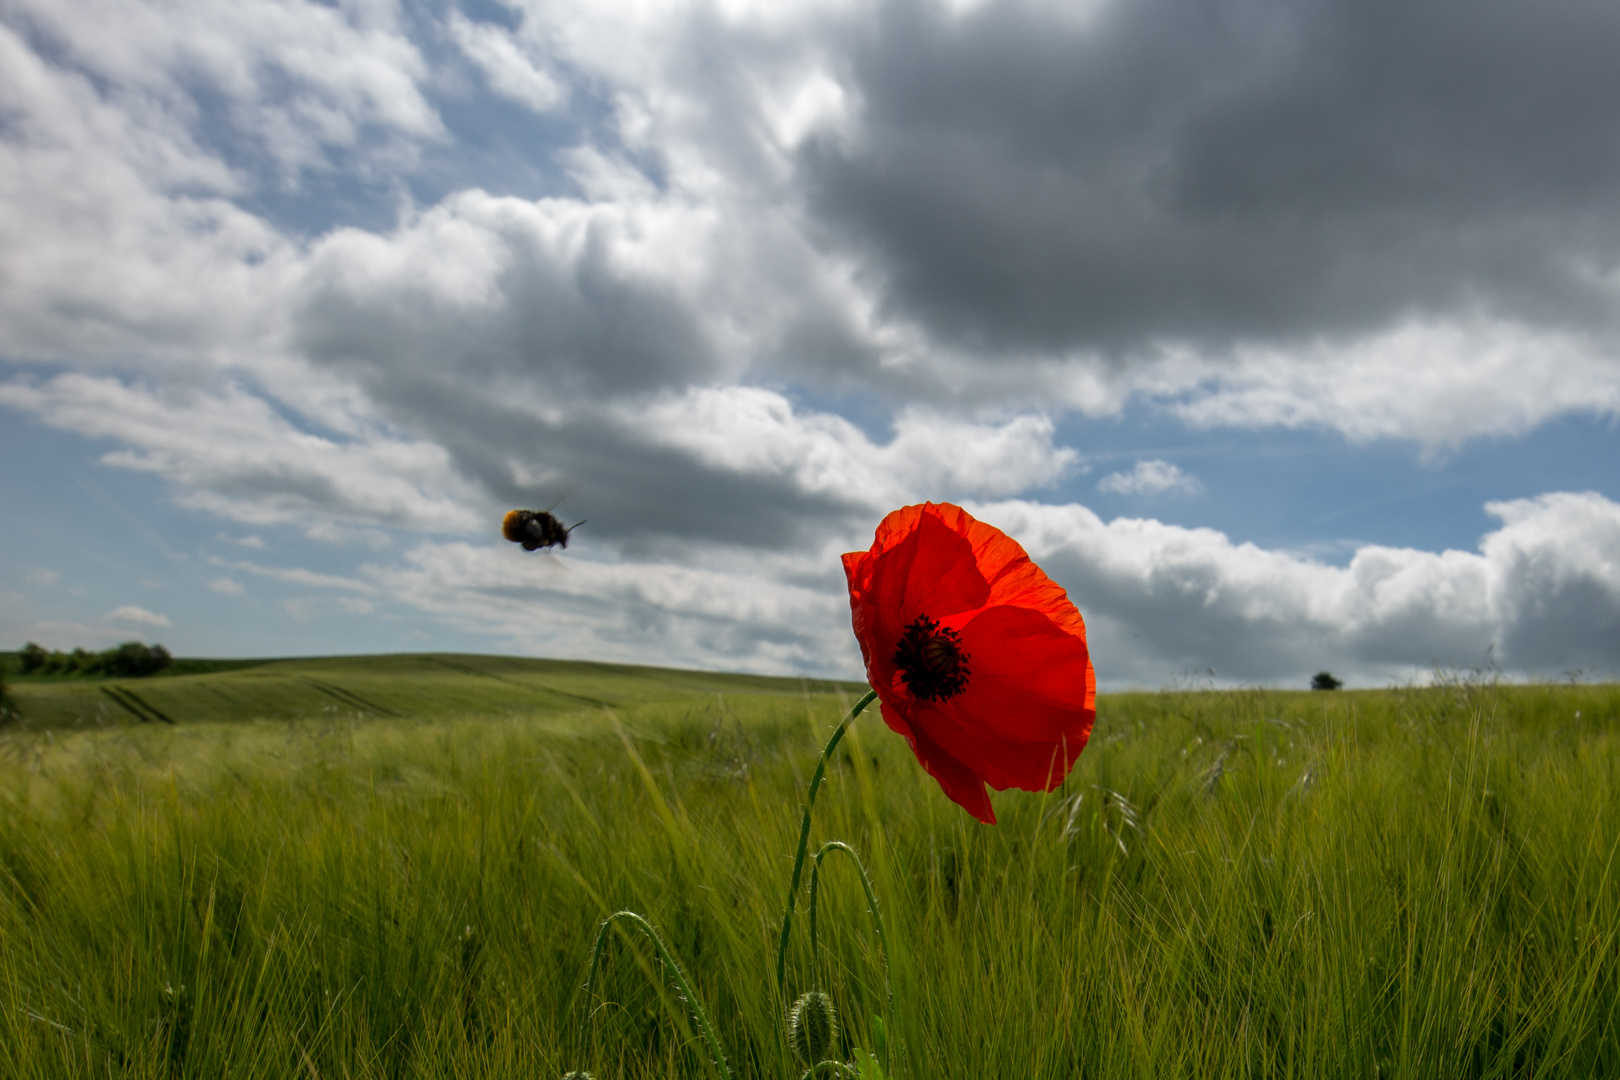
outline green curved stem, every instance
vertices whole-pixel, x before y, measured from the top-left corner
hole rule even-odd
[[[877,696],[875,690],[869,690],[854,706],[839,725],[825,746],[809,785],[807,801],[803,808],[800,837],[794,864],[780,938],[776,970],[779,999],[785,1000],[785,963],[795,901],[806,856],[812,811],[818,790],[824,778],[827,762],[850,724]]]
[[[824,857],[833,850],[841,850],[850,856],[858,870],[874,921],[879,945],[883,960],[886,992],[892,1000],[892,991],[889,984],[889,958],[883,926],[874,890],[867,872],[854,850],[844,842],[835,840],[824,843],[814,856],[809,887],[809,925],[812,956],[817,958],[817,907],[819,868]]]
[[[576,1048],[576,1062],[582,1058],[590,1019],[593,1013],[590,1003],[608,931],[615,921],[625,919],[637,925],[652,941],[661,959],[672,973],[683,998],[692,1010],[709,1045],[717,1066],[725,1080],[732,1080],[733,1075],[721,1044],[698,997],[693,991],[684,972],[663,940],[646,918],[634,912],[623,910],[610,915],[600,925],[593,948],[585,990],[585,1011],[578,1028]]]
[[[858,1079],[859,1075],[855,1070],[845,1063],[829,1059],[815,1064],[809,1067],[802,1076],[800,1080],[809,1080],[819,1074],[824,1074],[829,1072]]]

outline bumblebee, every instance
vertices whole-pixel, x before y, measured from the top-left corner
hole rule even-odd
[[[585,523],[584,520],[566,528],[557,517],[548,511],[512,510],[505,515],[502,526],[503,536],[509,541],[520,544],[527,551],[557,547],[566,548],[571,531]]]

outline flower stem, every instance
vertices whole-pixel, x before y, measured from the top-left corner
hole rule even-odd
[[[834,732],[825,747],[810,782],[806,803],[803,808],[800,837],[794,864],[780,938],[776,972],[779,998],[785,1001],[785,972],[786,952],[790,934],[795,901],[806,857],[812,811],[818,790],[824,778],[827,763],[851,722],[876,698],[876,690],[869,690],[853,707]]]
[[[819,871],[822,860],[830,851],[839,850],[849,855],[858,870],[875,926],[877,938],[884,964],[885,986],[886,993],[892,1001],[892,990],[889,985],[889,956],[882,922],[874,890],[866,870],[853,848],[841,841],[827,841],[818,850],[813,859],[809,890],[809,925],[813,962],[820,960],[817,948],[817,906]]]
[[[616,920],[624,919],[632,922],[645,932],[652,941],[660,958],[671,972],[683,999],[692,1010],[710,1047],[716,1066],[723,1077],[729,1080],[733,1077],[726,1055],[701,1003],[689,984],[684,972],[663,940],[646,918],[634,912],[623,910],[610,915],[600,925],[593,947],[587,980],[585,986],[584,1013],[577,1033],[576,1060],[583,1056],[588,1026],[592,1015],[591,998],[608,931]]]

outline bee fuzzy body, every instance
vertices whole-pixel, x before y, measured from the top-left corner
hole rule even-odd
[[[565,527],[557,517],[548,511],[512,510],[505,515],[502,526],[503,537],[512,542],[518,543],[527,551],[557,547],[566,548],[571,531],[584,522]]]

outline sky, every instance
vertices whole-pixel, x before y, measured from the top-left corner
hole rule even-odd
[[[1620,71],[1620,7],[1607,0],[613,0],[0,0],[0,647],[100,648],[137,638],[195,657],[459,650],[826,677],[861,673],[838,554],[868,546],[882,515],[908,502],[952,500],[1013,535],[1081,608],[1102,688],[1304,684],[1321,669],[1364,687],[1481,670],[1516,678],[1613,678],[1620,670]],[[528,554],[499,538],[502,513],[547,508],[578,528],[564,552]]]

